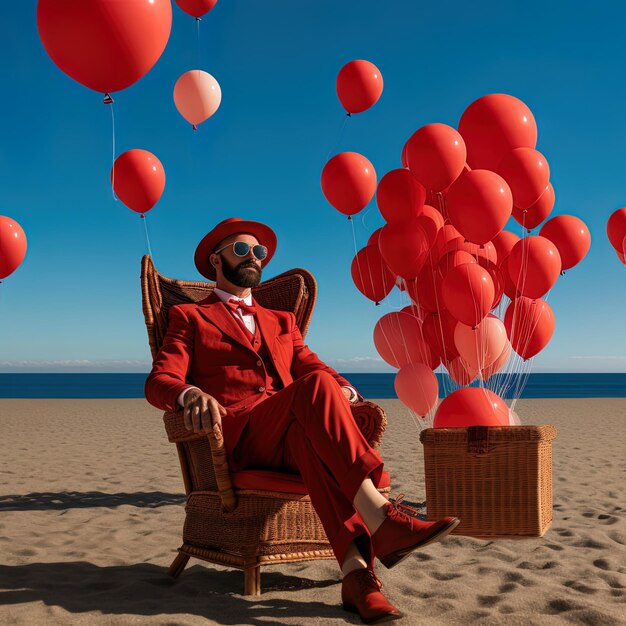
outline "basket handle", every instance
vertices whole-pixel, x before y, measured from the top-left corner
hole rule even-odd
[[[489,427],[481,425],[467,427],[468,454],[486,454],[490,451],[489,438]]]

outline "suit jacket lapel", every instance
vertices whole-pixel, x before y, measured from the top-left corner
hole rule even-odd
[[[252,349],[249,337],[249,333],[235,320],[232,314],[221,300],[212,292],[207,298],[198,303],[201,311],[206,319],[228,335],[233,339],[248,349]]]

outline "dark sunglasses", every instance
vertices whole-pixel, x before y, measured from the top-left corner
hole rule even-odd
[[[252,248],[253,255],[259,260],[262,261],[267,257],[268,251],[267,247],[259,244],[253,246],[243,241],[236,241],[225,246],[213,252],[217,254],[229,247],[232,246],[234,254],[239,257],[244,257],[248,255]]]

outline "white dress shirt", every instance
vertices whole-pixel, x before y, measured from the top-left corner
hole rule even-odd
[[[256,326],[253,314],[246,313],[240,308],[230,312],[242,321],[246,327],[253,335],[255,334]],[[230,300],[240,301],[241,299],[248,306],[252,306],[252,295],[250,294],[244,298],[240,298],[230,293],[218,288],[214,288],[214,293],[221,301],[226,302]],[[345,386],[345,388],[350,390],[351,394],[349,401],[354,402],[358,399],[358,395],[355,389],[350,386]],[[184,406],[184,398],[187,391],[196,387],[189,387],[179,394],[178,403],[180,406]]]

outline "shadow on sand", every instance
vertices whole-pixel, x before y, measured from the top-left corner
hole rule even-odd
[[[94,611],[107,615],[129,614],[142,616],[188,614],[201,616],[221,624],[266,624],[283,618],[302,623],[307,617],[348,619],[353,622],[353,617],[343,611],[339,604],[339,571],[337,578],[317,581],[270,570],[261,570],[263,596],[243,596],[238,593],[243,590],[243,572],[236,570],[225,571],[197,565],[187,570],[176,580],[168,576],[165,569],[149,563],[126,566],[100,567],[88,562],[58,562],[53,563],[35,563],[10,566],[0,565],[0,596],[4,605],[41,602],[49,606],[59,606],[71,613]],[[328,587],[337,584],[337,604],[330,605],[317,601],[300,601],[297,590]],[[267,597],[274,592],[287,592],[281,597]],[[357,617],[353,623],[360,623]]]

